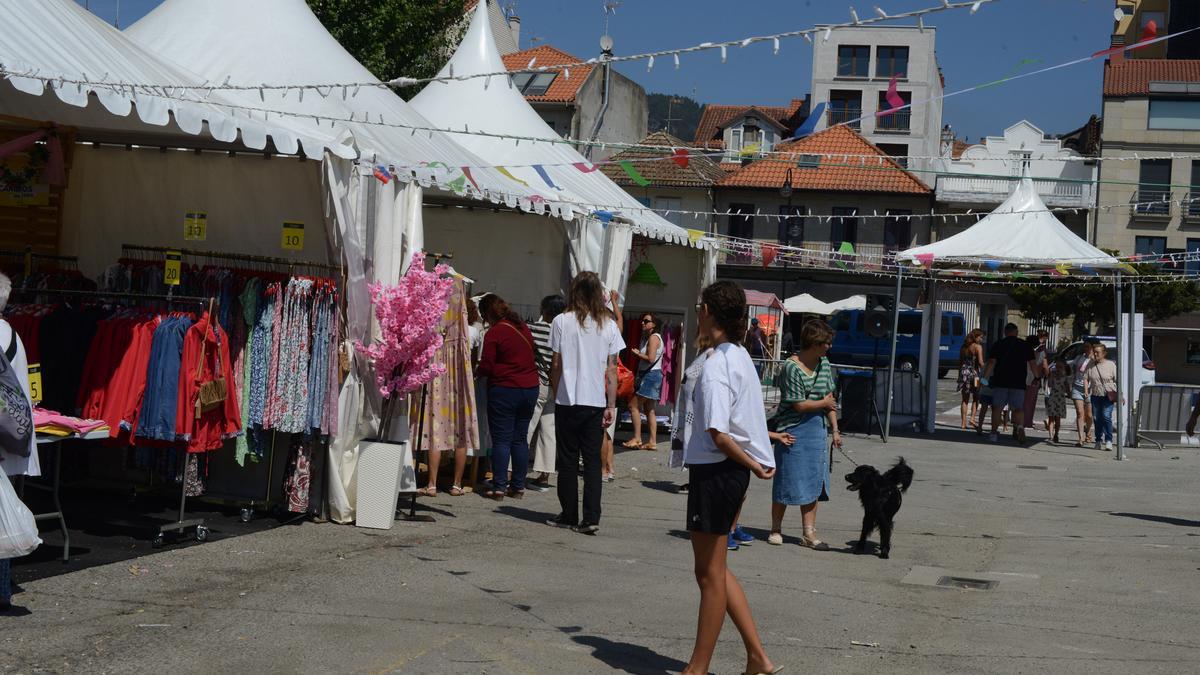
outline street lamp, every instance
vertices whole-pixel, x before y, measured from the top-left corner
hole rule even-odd
[[[785,211],[785,217],[781,219],[782,230],[780,239],[783,245],[790,248],[793,237],[792,226],[792,197],[793,193],[792,178],[792,170],[790,167],[785,174],[785,180],[779,190],[780,195],[787,200]],[[788,254],[786,250],[783,259],[784,278],[781,284],[785,302],[789,296],[787,291],[788,275]]]

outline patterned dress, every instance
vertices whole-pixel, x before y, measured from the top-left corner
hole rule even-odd
[[[460,278],[455,282],[447,310],[439,324],[445,338],[434,359],[445,364],[447,369],[443,375],[435,378],[427,385],[423,428],[419,441],[421,450],[441,452],[462,448],[480,448],[480,443],[471,358],[471,348],[468,330],[465,285]],[[419,391],[411,396],[411,437],[416,438],[421,421],[420,410],[421,396]]]
[[[1066,418],[1067,412],[1067,402],[1072,386],[1072,376],[1070,372],[1053,372],[1050,378],[1050,392],[1046,400],[1048,417]]]

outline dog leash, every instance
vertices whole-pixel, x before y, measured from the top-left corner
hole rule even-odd
[[[842,448],[835,446],[831,445],[831,447],[836,447],[839,453],[849,462],[856,467],[860,465],[852,459]]]

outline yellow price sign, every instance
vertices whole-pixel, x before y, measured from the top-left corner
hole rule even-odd
[[[178,251],[167,251],[165,255],[164,284],[171,286],[178,286],[181,282],[182,260],[182,254]]]
[[[185,214],[184,227],[184,239],[191,241],[205,241],[207,237],[207,214],[204,212],[190,212]]]
[[[288,250],[303,250],[304,246],[304,223],[296,221],[284,221],[282,228],[282,248]]]
[[[43,398],[42,377],[40,363],[28,364],[28,378],[30,389],[30,397],[33,403],[37,404],[41,402]]]

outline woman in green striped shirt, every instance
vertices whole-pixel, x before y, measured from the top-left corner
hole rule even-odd
[[[790,445],[774,444],[777,469],[772,492],[772,528],[767,542],[777,545],[782,544],[782,521],[788,505],[800,505],[803,529],[800,545],[819,550],[828,550],[828,546],[817,537],[815,521],[818,500],[828,500],[829,456],[828,436],[831,431],[834,446],[841,447],[841,439],[838,427],[835,376],[826,355],[832,345],[835,331],[822,320],[811,320],[805,324],[801,332],[799,353],[789,355],[776,378],[776,385],[780,388],[781,400],[773,418],[776,431],[789,433],[795,441]]]

